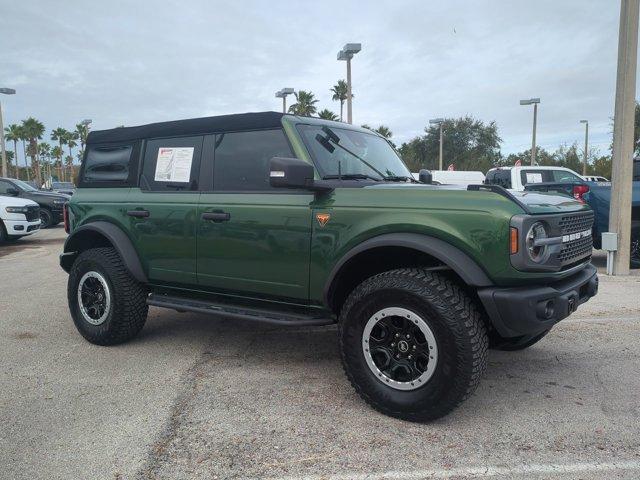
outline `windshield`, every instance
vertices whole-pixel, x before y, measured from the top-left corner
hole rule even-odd
[[[19,188],[24,191],[36,191],[38,190],[31,185],[27,183],[20,180],[13,180],[14,184]]]
[[[340,128],[331,128],[332,132],[339,137],[339,145],[344,148],[336,147],[331,153],[315,138],[318,134],[325,136],[321,126],[313,125],[300,125],[298,128],[319,172],[322,177],[337,178],[339,173],[343,176],[368,176],[379,179],[381,174],[385,177],[404,177],[411,178],[410,172],[396,153],[386,140],[376,135]]]

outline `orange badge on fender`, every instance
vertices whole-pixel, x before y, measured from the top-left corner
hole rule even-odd
[[[326,213],[318,213],[317,215],[316,213],[316,218],[320,226],[320,227],[324,227],[328,222],[330,219],[330,214]]]

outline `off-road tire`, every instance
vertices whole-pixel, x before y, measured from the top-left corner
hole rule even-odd
[[[143,285],[136,281],[127,270],[119,255],[115,249],[103,247],[86,250],[77,257],[70,271],[68,282],[68,301],[71,314],[76,327],[82,336],[90,342],[99,345],[112,345],[124,342],[136,336],[144,326],[148,312],[148,305],[146,304],[147,292]],[[82,315],[78,300],[78,288],[80,280],[88,272],[96,272],[102,275],[107,282],[112,300],[106,320],[99,325],[90,324]]]
[[[421,422],[433,420],[446,415],[474,392],[485,370],[487,362],[488,339],[485,327],[474,301],[454,282],[437,272],[420,269],[399,269],[378,274],[364,281],[349,295],[340,313],[339,331],[342,362],[347,377],[359,395],[371,406],[384,414],[406,420]],[[410,310],[423,318],[433,333],[437,343],[438,357],[434,373],[424,386],[411,390],[405,391],[392,388],[379,379],[367,365],[362,345],[365,324],[376,311],[388,307],[398,307]]]
[[[494,336],[491,336],[490,341],[490,348],[492,349],[504,351],[517,351],[526,349],[537,343],[549,333],[550,329],[535,335],[529,335],[512,338],[505,338],[499,337],[494,331]]]
[[[53,214],[46,208],[41,207],[40,210],[41,229],[49,228],[52,224],[53,220]]]

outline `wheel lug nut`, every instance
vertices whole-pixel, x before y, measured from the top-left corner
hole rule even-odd
[[[391,347],[395,347],[395,343],[393,342],[389,345],[391,345]]]
[[[408,355],[408,359],[412,359],[412,355]]]
[[[416,349],[416,345],[413,345],[412,349],[415,350]]]
[[[407,339],[410,339],[410,335],[408,333],[406,336]]]
[[[395,335],[396,338],[399,338],[400,336],[399,332],[398,334],[397,332]]]
[[[396,354],[396,358],[400,358],[400,354]]]

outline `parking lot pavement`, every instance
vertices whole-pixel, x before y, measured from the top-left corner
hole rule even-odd
[[[488,370],[477,394],[449,416],[431,424],[414,424],[385,417],[366,406],[356,395],[341,371],[334,327],[308,329],[271,327],[152,308],[146,328],[135,341],[109,349],[88,344],[76,333],[66,307],[66,275],[57,265],[65,233],[58,227],[0,249],[0,478],[103,478],[107,479],[268,478],[358,479],[479,478],[640,478],[640,353],[640,277],[601,278],[600,294],[538,344],[524,352],[490,352]]]

